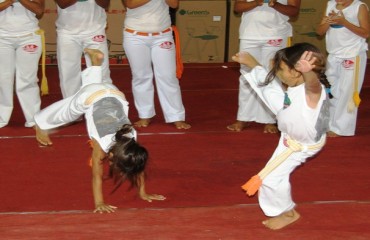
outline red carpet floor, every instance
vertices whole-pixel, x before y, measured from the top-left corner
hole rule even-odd
[[[17,103],[9,126],[0,129],[0,150],[2,154],[0,182],[0,239],[106,239],[113,237],[120,239],[337,239],[370,239],[370,163],[368,158],[370,135],[370,87],[367,79],[363,89],[356,137],[330,139],[322,152],[292,174],[293,195],[303,218],[285,230],[274,232],[265,229],[260,223],[264,217],[258,206],[256,197],[246,197],[239,186],[262,168],[274,149],[278,139],[277,135],[263,134],[261,125],[255,124],[241,133],[228,132],[226,126],[234,121],[237,109],[238,77],[238,67],[232,64],[224,66],[216,65],[187,65],[181,83],[188,121],[193,125],[189,131],[178,131],[170,124],[165,124],[157,102],[157,116],[149,128],[139,129],[139,141],[148,148],[150,155],[148,170],[147,191],[167,196],[166,201],[149,203],[139,200],[134,190],[129,190],[125,184],[114,194],[109,193],[112,188],[112,181],[105,182],[106,201],[119,207],[118,213],[110,214],[92,214],[91,174],[87,163],[90,153],[87,143],[86,129],[83,122],[58,130],[53,136],[54,146],[49,148],[39,148],[35,141],[33,130],[24,128],[24,119]],[[132,102],[129,67],[112,68],[112,77],[116,85],[125,92],[128,100]],[[49,66],[47,70],[51,94],[42,98],[44,107],[60,98],[56,67]],[[130,117],[133,121],[138,117],[135,108],[131,103]]]

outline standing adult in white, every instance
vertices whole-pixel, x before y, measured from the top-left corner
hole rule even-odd
[[[288,21],[290,17],[298,16],[299,12],[301,0],[235,0],[234,11],[242,14],[242,20],[239,28],[240,52],[244,51],[248,52],[256,58],[266,69],[270,69],[270,61],[277,51],[288,46],[290,37],[292,37],[292,26]],[[239,79],[239,85],[238,110],[236,122],[226,127],[232,131],[241,131],[248,126],[248,122],[255,122],[265,124],[264,133],[277,133],[276,120],[274,116],[271,112],[256,95],[248,83],[244,81],[242,75]],[[241,70],[250,70],[248,67],[241,65]]]
[[[56,21],[57,35],[57,57],[59,73],[60,85],[63,97],[64,98],[71,96],[77,92],[81,86],[81,58],[84,48],[97,49],[104,53],[104,60],[102,64],[103,76],[103,82],[113,83],[110,77],[109,62],[109,57],[107,39],[105,31],[107,22],[107,18],[105,10],[109,7],[110,0],[55,0],[57,4],[58,17]],[[91,66],[91,62],[85,53],[85,58],[87,67]]]
[[[123,36],[123,46],[131,68],[132,74],[132,86],[135,105],[139,115],[139,120],[133,124],[137,127],[147,127],[155,115],[153,75],[155,80],[159,99],[163,112],[166,123],[173,123],[177,129],[188,129],[192,126],[185,122],[185,110],[182,101],[181,91],[179,82],[176,76],[176,50],[172,32],[169,8],[177,8],[180,0],[122,0],[127,11],[125,16]]]
[[[38,32],[39,28],[38,23],[44,12],[44,0],[0,0],[0,64],[1,68],[0,75],[0,128],[8,125],[13,109],[14,78],[15,76],[15,90],[26,121],[25,126],[32,127],[35,125],[33,117],[40,109],[41,100],[37,74],[39,61],[42,51],[42,42],[40,34]]]

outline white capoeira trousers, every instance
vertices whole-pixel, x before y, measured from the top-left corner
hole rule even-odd
[[[322,146],[321,148],[313,150],[307,150],[300,152],[295,152],[290,155],[286,160],[263,179],[262,184],[258,192],[259,204],[262,210],[266,216],[273,217],[277,216],[294,208],[295,204],[292,198],[291,192],[290,175],[296,168],[305,162],[307,158],[311,157],[321,150]],[[267,164],[271,161],[278,155],[287,149],[287,146],[284,145],[284,139],[285,135],[283,133],[280,138],[279,143],[276,149],[271,158]],[[326,134],[321,138],[320,142],[325,142]]]
[[[0,36],[0,117],[0,127],[3,127],[7,125],[10,119],[13,109],[13,98],[14,88],[24,115],[26,120],[25,126],[30,127],[34,126],[34,116],[40,109],[41,100],[40,99],[40,90],[38,84],[38,78],[37,76],[39,60],[42,52],[41,36],[34,33],[31,33],[23,36],[12,37]]]
[[[334,97],[335,98],[330,99],[330,115],[329,130],[341,136],[354,136],[355,134],[358,110],[357,106],[351,110],[354,111],[348,111],[348,104],[352,100],[354,89],[355,73],[356,69],[355,65],[359,64],[358,71],[358,85],[357,90],[360,94],[364,80],[367,61],[366,51],[359,54],[359,63],[356,61],[356,57],[350,58],[338,58],[329,54],[327,61],[327,69],[326,74],[328,79],[332,86],[331,91]]]
[[[238,104],[239,104],[237,116],[237,120],[247,122],[252,121],[265,124],[269,124],[276,123],[275,117],[272,113],[261,100],[250,86],[243,76],[240,76],[239,81],[239,91]],[[280,41],[264,40],[250,40],[240,39],[240,52],[248,52],[255,57],[257,61],[261,63],[266,69],[270,69],[270,61],[274,56],[277,51],[287,46],[287,39],[289,38],[285,38]],[[245,66],[241,64],[241,69],[246,71],[250,70]]]
[[[176,75],[176,51],[172,31],[155,36],[142,36],[124,31],[124,37],[123,44],[130,66],[132,74],[132,87],[135,105],[140,118],[151,118],[156,115],[154,103],[154,92],[153,75],[154,77],[158,95],[166,123],[185,120],[185,110],[182,101],[180,85]]]
[[[103,76],[103,82],[113,83],[110,77],[109,62],[109,54],[107,41],[105,31],[99,31],[90,35],[72,35],[58,32],[57,37],[57,56],[59,75],[61,91],[64,98],[74,95],[81,87],[81,58],[83,50],[86,48],[98,49],[105,55],[102,65]],[[91,61],[85,54],[86,65],[87,67],[91,66]]]

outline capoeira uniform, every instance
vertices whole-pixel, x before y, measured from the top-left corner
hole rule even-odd
[[[292,27],[288,21],[289,17],[282,14],[267,5],[269,3],[264,3],[263,5],[243,13],[239,30],[240,45],[239,50],[241,52],[249,52],[259,62],[266,68],[270,69],[270,61],[277,51],[288,46],[288,40],[292,35]],[[237,116],[237,120],[246,122],[253,121],[265,124],[271,124],[276,122],[275,117],[271,112],[258,97],[248,83],[244,82],[242,75],[239,79],[239,95],[238,99],[239,105]],[[277,2],[285,5],[287,4],[287,0],[278,0]],[[248,70],[245,65],[241,65],[241,69]],[[248,3],[253,0],[247,0]]]
[[[176,52],[175,45],[172,33],[169,11],[169,7],[164,0],[151,1],[139,7],[133,9],[127,8],[124,24],[123,39],[123,46],[129,62],[132,73],[132,87],[135,104],[137,110],[140,118],[151,118],[155,116],[153,74],[156,82],[157,92],[164,116],[166,122],[185,121],[185,110],[182,101],[181,92],[178,80],[176,76]]]
[[[329,126],[329,130],[341,136],[353,136],[355,133],[358,109],[357,107],[348,110],[348,105],[352,100],[354,91],[360,92],[363,84],[367,62],[367,54],[368,46],[366,39],[355,34],[345,27],[335,25],[329,28],[326,34],[326,48],[329,54],[327,61],[327,69],[326,74],[328,79],[332,86],[331,91],[334,97],[330,101],[330,110],[331,118]],[[354,0],[351,5],[342,10],[346,20],[359,27],[358,13],[361,5],[366,4],[358,0]],[[327,16],[332,11],[338,12],[335,1],[329,1],[326,12]]]
[[[117,131],[125,124],[131,124],[128,118],[128,104],[123,93],[118,90],[112,83],[102,83],[102,68],[99,66],[93,66],[86,69],[82,72],[82,88],[74,95],[54,103],[35,115],[35,120],[40,129],[46,130],[56,128],[76,120],[85,114],[88,135],[91,139],[95,139],[104,151],[108,151],[115,139],[114,137]],[[134,130],[128,137],[136,137],[136,131]]]
[[[305,162],[307,158],[311,157],[321,150],[325,143],[326,136],[326,132],[328,128],[329,114],[329,106],[324,86],[322,90],[321,96],[316,108],[310,108],[307,104],[305,96],[305,83],[295,87],[289,87],[285,93],[282,87],[276,80],[266,86],[261,87],[259,84],[265,80],[267,72],[263,67],[259,66],[254,68],[251,72],[241,71],[245,81],[248,81],[257,94],[276,116],[279,129],[282,133],[277,147],[267,165],[288,148],[287,141],[288,138],[303,146],[302,151],[293,152],[286,160],[263,179],[262,184],[259,190],[259,204],[265,215],[272,217],[277,216],[294,208],[295,204],[292,199],[291,192],[291,186],[289,181],[290,173],[297,167]],[[283,105],[287,97],[290,99],[290,105]]]
[[[13,109],[14,78],[15,76],[15,90],[21,107],[26,120],[25,127],[31,127],[35,125],[33,118],[35,113],[39,112],[41,102],[37,76],[39,60],[42,52],[42,47],[41,36],[35,32],[39,31],[38,20],[35,14],[26,8],[19,2],[14,2],[12,6],[0,11],[0,94],[0,127],[6,126],[10,119]]]
[[[57,41],[57,57],[61,90],[64,98],[71,96],[77,92],[81,86],[81,57],[82,53],[85,48],[99,49],[105,56],[102,64],[103,74],[103,82],[113,83],[110,77],[109,62],[109,56],[107,40],[105,31],[107,18],[105,9],[96,4],[95,0],[78,0],[76,3],[64,9],[57,6],[58,16],[56,21]],[[91,66],[90,60],[85,54],[86,65]]]

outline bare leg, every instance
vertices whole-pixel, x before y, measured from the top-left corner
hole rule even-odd
[[[85,48],[84,50],[89,56],[91,60],[92,64],[92,66],[101,66],[104,59],[104,55],[100,50],[96,49]]]
[[[232,124],[227,126],[227,130],[228,128],[229,130],[239,132],[248,127],[248,122],[242,121],[236,121],[236,122]]]
[[[335,133],[336,132],[329,131],[328,133],[327,131],[327,136],[333,138],[339,137],[341,136]]]
[[[148,127],[151,121],[151,120],[150,118],[146,118],[144,119],[140,119],[134,123],[134,126],[137,127]]]
[[[292,223],[297,221],[300,217],[300,215],[296,210],[292,209],[292,210],[283,213],[278,216],[271,218],[262,222],[263,225],[270,229],[275,230],[281,229]]]
[[[35,125],[34,128],[36,132],[36,139],[40,145],[41,144],[43,146],[49,146],[53,144],[50,138],[47,130],[43,130],[38,127],[38,125]]]
[[[272,133],[274,134],[279,132],[278,128],[277,128],[276,124],[265,124],[264,129],[264,133]]]
[[[184,121],[177,121],[175,122],[174,123],[175,127],[178,129],[190,129],[191,127],[192,126]]]

